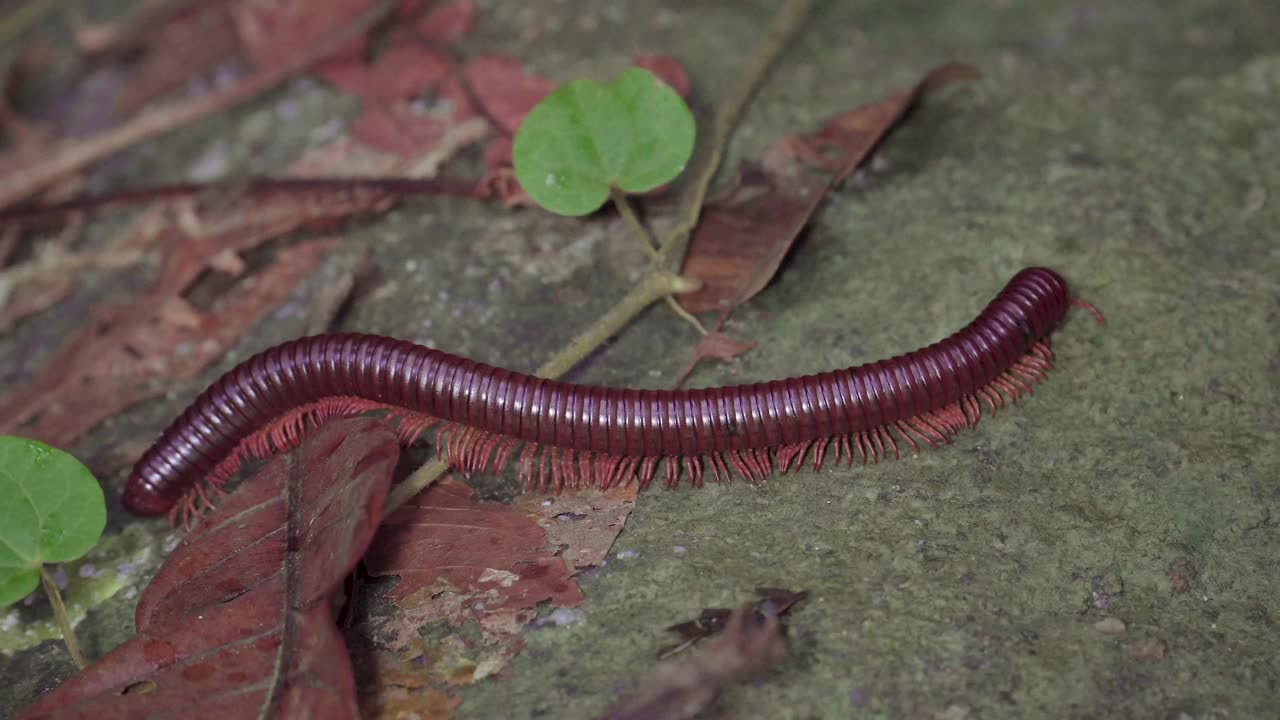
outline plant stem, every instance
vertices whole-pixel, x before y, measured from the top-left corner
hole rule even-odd
[[[656,270],[647,276],[614,306],[587,328],[570,341],[564,348],[534,372],[537,377],[555,378],[565,373],[623,328],[635,317],[655,301],[675,293],[691,292],[700,288],[700,281],[679,276],[660,270]],[[384,516],[398,508],[432,483],[448,470],[447,464],[437,459],[425,463],[401,483],[392,488],[384,508]]]
[[[657,243],[653,237],[640,221],[626,195],[623,191],[615,187],[610,189],[610,198],[622,219],[632,234],[640,241],[647,252],[654,260],[658,259]]]
[[[810,0],[787,0],[779,10],[747,67],[739,76],[737,84],[717,109],[705,153],[701,155],[692,172],[693,179],[681,198],[680,213],[684,218],[663,241],[660,251],[662,263],[672,272],[680,272],[692,232],[697,225],[709,186],[722,160],[725,145],[740,116],[770,67],[806,18],[811,4]]]
[[[661,267],[661,256],[657,248],[658,244],[652,235],[644,226],[636,215],[632,206],[625,193],[617,188],[611,188],[611,199],[625,223],[631,232],[641,243],[657,266]],[[692,325],[700,335],[705,335],[707,331],[700,321],[680,305],[670,293],[664,297],[667,304],[676,315]]]
[[[663,299],[669,307],[676,315],[692,325],[699,335],[706,335],[708,331],[702,323],[691,313],[678,303],[674,295],[669,294]]]
[[[78,644],[60,593],[56,584],[46,568],[42,566],[40,570],[41,582],[45,592],[48,596],[53,610],[55,621],[59,627],[63,637],[65,645],[72,660],[79,669],[83,670],[88,665]]]

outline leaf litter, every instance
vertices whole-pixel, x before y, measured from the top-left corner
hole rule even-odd
[[[419,703],[435,709],[457,702],[447,692],[448,687],[470,684],[501,672],[524,646],[523,634],[545,608],[574,608],[586,599],[572,576],[601,562],[635,504],[635,487],[554,497],[519,496],[512,505],[480,499],[467,484],[446,476],[387,517],[364,562],[371,575],[397,575],[401,579],[386,595],[397,607],[392,615],[374,618],[353,630],[363,639],[356,647],[362,664],[395,669],[394,675],[366,678],[378,689],[366,698],[366,705],[385,703],[412,706]]]
[[[395,40],[366,64],[367,41],[361,32],[319,54],[313,46],[334,40],[297,16],[298,7],[287,0],[251,0],[236,8],[237,38],[257,61],[258,72],[211,102],[161,108],[164,117],[81,143],[58,142],[53,172],[45,168],[17,185],[0,183],[0,208],[120,148],[253,96],[309,64],[330,83],[361,96],[366,106],[349,133],[310,157],[312,174],[345,165],[333,158],[361,156],[370,175],[414,168],[429,176],[453,153],[497,131],[485,152],[488,186],[507,204],[520,204],[518,187],[502,186],[502,173],[510,168],[510,136],[525,114],[552,86],[513,58],[480,55],[457,67],[441,48],[468,32],[475,15],[471,2],[438,3],[414,25],[415,40]],[[502,511],[525,519],[504,516],[454,486],[434,512],[475,511],[505,534],[493,558],[472,550],[469,570],[455,574],[401,558],[399,568],[409,575],[392,591],[408,608],[382,630],[402,641],[394,650],[376,649],[388,671],[388,688],[428,690],[413,697],[383,695],[384,706],[429,707],[444,715],[457,701],[419,676],[420,663],[431,658],[445,684],[467,683],[499,671],[520,648],[520,634],[544,600],[569,607],[582,600],[573,572],[601,562],[635,498],[560,498],[548,505],[529,497]],[[761,163],[742,167],[739,183],[708,208],[695,235],[686,272],[712,279],[701,295],[684,296],[682,303],[710,302],[723,316],[766,286],[825,192],[848,176],[925,90],[973,72],[963,66],[943,66],[910,88],[880,102],[838,117],[814,135],[787,138],[771,147]],[[128,307],[106,311],[54,359],[68,377],[76,375],[70,347],[92,357],[100,354],[90,341],[96,333],[123,340],[126,357],[116,356],[114,366],[149,365],[152,371],[130,379],[124,407],[149,396],[147,386],[192,376],[223,350],[189,362],[172,362],[170,350],[188,338],[205,336],[210,326],[223,329],[217,340],[227,347],[283,296],[261,288],[292,287],[314,269],[333,239],[283,249],[300,257],[273,264],[266,275],[241,280],[242,302],[215,301],[212,312],[198,310],[180,296],[194,281],[158,281],[132,308],[147,307],[147,321],[129,328]],[[681,696],[680,706],[704,705],[721,687],[761,671],[780,660],[780,634],[759,611],[738,610],[699,620],[681,647],[709,637],[728,650],[706,649],[705,657],[737,652],[738,662],[722,657],[707,666],[690,661],[695,687],[683,691],[669,681],[660,694]],[[185,277],[212,269],[232,275],[247,272],[236,251],[209,244],[190,257],[165,256]],[[689,368],[703,357],[733,358],[754,345],[715,331],[699,344]],[[635,59],[685,96],[689,79],[678,62],[660,55]],[[454,631],[434,645],[423,640],[422,630],[436,624],[479,628],[479,639]],[[336,17],[376,21],[372,0],[341,3]],[[252,244],[260,244],[307,223],[264,222]],[[121,378],[102,362],[79,378],[87,386],[97,377]],[[395,10],[396,19],[415,17],[422,4],[402,1]],[[385,194],[367,202],[366,212],[382,210],[395,200]],[[96,420],[79,427],[51,425],[71,438],[85,432]],[[725,237],[747,240],[747,248],[724,249]],[[0,166],[22,169],[19,156],[3,156]],[[816,189],[813,199],[796,197],[804,186]],[[139,96],[162,94],[163,82],[157,84]],[[27,413],[25,420],[44,423],[43,413]],[[434,104],[422,104],[423,94],[435,95]],[[333,213],[336,220],[361,210]],[[271,27],[290,31],[275,38]]]
[[[394,433],[379,421],[367,418],[333,422],[308,436],[298,449],[272,459],[253,482],[243,484],[188,534],[163,565],[141,598],[136,611],[137,635],[43,697],[18,717],[32,720],[45,717],[76,718],[167,716],[176,713],[193,718],[256,717],[264,708],[271,717],[358,718],[351,659],[334,619],[334,590],[357,563],[376,530],[399,452]]]

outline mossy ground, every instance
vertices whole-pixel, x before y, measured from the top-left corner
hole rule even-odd
[[[812,129],[825,118],[910,83],[934,64],[955,59],[978,65],[985,79],[932,97],[888,143],[874,172],[834,193],[772,285],[738,313],[730,330],[762,344],[734,365],[704,368],[694,385],[765,379],[873,360],[929,342],[963,324],[1021,266],[1040,263],[1058,269],[1108,317],[1104,328],[1076,312],[1054,339],[1060,368],[1031,398],[938,451],[873,467],[789,476],[760,487],[742,485],[644,494],[607,566],[582,583],[588,598],[580,622],[532,631],[507,677],[463,688],[458,717],[586,717],[597,713],[648,672],[665,627],[707,607],[743,604],[759,585],[809,590],[811,597],[790,615],[791,656],[767,680],[726,692],[721,716],[745,718],[926,717],[1273,717],[1280,707],[1280,564],[1280,161],[1280,6],[1270,0],[1091,3],[937,2],[826,2],[763,88],[734,141],[731,160],[754,155],[782,133]],[[420,201],[351,233],[382,266],[385,289],[347,318],[350,328],[394,334],[515,368],[532,369],[625,291],[644,259],[617,223],[572,221],[460,202]],[[688,64],[702,107],[734,74],[769,16],[772,3],[612,4],[545,1],[485,4],[471,49],[509,51],[558,81],[623,65],[632,52],[668,52]],[[131,154],[120,182],[179,176],[192,149],[220,140],[234,147],[261,121],[293,148],[347,105],[310,84],[296,84],[245,110],[223,114]],[[653,387],[668,383],[694,341],[687,327],[657,307],[575,373],[576,380]],[[89,441],[92,448],[152,431],[200,388],[194,384],[175,398],[120,418]],[[31,668],[55,662],[60,649],[48,644],[0,662],[5,682],[21,698],[46,683]],[[105,647],[128,636],[127,614],[105,608],[90,618]],[[284,312],[245,341],[243,352],[297,332],[300,320]],[[302,101],[315,124],[270,122],[274,106]],[[1126,625],[1117,636],[1094,626],[1112,616]],[[246,152],[241,170],[272,171]]]

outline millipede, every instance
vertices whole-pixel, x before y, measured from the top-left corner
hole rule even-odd
[[[833,371],[767,382],[688,390],[638,390],[567,383],[514,372],[386,336],[344,333],[310,336],[274,346],[237,365],[196,398],[143,455],[130,473],[123,497],[124,508],[141,516],[188,511],[235,474],[245,457],[260,458],[296,445],[307,428],[332,417],[384,410],[406,445],[434,427],[436,451],[455,469],[471,472],[502,468],[515,456],[524,488],[606,487],[634,481],[646,488],[660,473],[668,486],[701,485],[707,473],[718,481],[763,481],[769,474],[797,469],[810,457],[816,470],[828,459],[869,462],[900,455],[900,443],[913,449],[944,444],[961,429],[974,428],[982,416],[1030,393],[1054,365],[1050,337],[1073,304],[1084,306],[1101,322],[1101,315],[1087,303],[1071,298],[1063,276],[1044,267],[1022,269],[970,324],[937,343],[893,358]]]

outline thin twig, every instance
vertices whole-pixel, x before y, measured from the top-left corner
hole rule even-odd
[[[126,51],[142,45],[147,33],[170,22],[174,16],[198,0],[141,0],[128,10],[123,18],[105,23],[92,25],[82,20],[73,23],[77,44],[82,52],[92,55]]]
[[[475,181],[456,177],[367,176],[263,177],[207,183],[183,183],[134,188],[75,198],[71,200],[49,205],[25,204],[7,208],[0,207],[0,223],[11,221],[39,222],[48,219],[56,219],[71,212],[92,211],[158,200],[179,200],[207,194],[225,188],[255,199],[265,199],[273,196],[306,193],[339,193],[368,190],[381,191],[400,196],[421,195],[437,195],[478,198],[481,193]]]
[[[678,317],[692,325],[699,335],[706,335],[708,331],[698,318],[681,306],[674,296],[669,294],[664,299],[666,303],[669,307]]]
[[[65,645],[72,660],[79,669],[83,670],[87,664],[78,643],[62,598],[55,582],[45,567],[41,565],[40,572],[40,577],[43,588],[49,598],[52,607],[55,620],[61,631]]]
[[[0,309],[5,306],[14,289],[22,282],[47,276],[57,277],[79,272],[86,268],[118,269],[146,261],[146,253],[143,249],[130,250],[106,249],[95,252],[71,253],[50,248],[50,252],[42,253],[39,257],[22,264],[0,270]]]
[[[394,0],[378,0],[357,19],[323,40],[311,46],[287,64],[260,71],[226,90],[211,92],[194,99],[174,102],[148,111],[124,125],[81,140],[62,141],[36,154],[42,160],[32,162],[27,154],[0,162],[0,208],[13,205],[60,178],[75,172],[88,165],[118,152],[144,139],[174,130],[217,110],[225,109],[251,100],[343,47],[353,38],[381,20],[396,4]]]
[[[716,110],[705,152],[695,164],[692,180],[681,199],[681,214],[684,218],[663,241],[660,251],[665,265],[671,272],[678,272],[682,266],[692,231],[696,227],[711,182],[720,164],[729,137],[743,111],[769,69],[806,18],[811,4],[810,0],[786,0],[775,16],[758,49],[747,68],[738,76],[738,83]]]
[[[624,327],[637,315],[656,300],[674,293],[694,292],[701,287],[702,282],[661,271],[649,275],[613,307],[586,329],[580,333],[563,349],[534,372],[538,377],[553,378],[562,375],[593,352]]]
[[[655,263],[660,263],[661,257],[657,247],[657,242],[651,233],[644,226],[636,215],[632,206],[625,193],[617,188],[611,188],[610,197],[622,218],[629,229],[642,245]],[[705,335],[707,331],[700,321],[693,315],[683,308],[675,299],[673,295],[668,294],[664,299],[666,303],[676,315],[693,326],[700,335]]]

